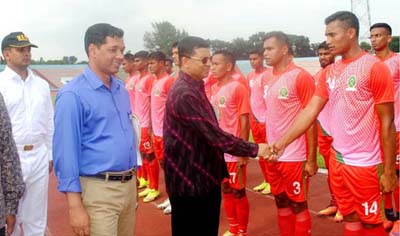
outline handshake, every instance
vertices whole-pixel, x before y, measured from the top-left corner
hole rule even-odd
[[[264,158],[264,160],[272,162],[276,162],[282,154],[284,150],[284,148],[280,147],[275,143],[271,145],[265,143],[262,143],[258,144],[259,149],[258,150],[258,155],[256,156]]]

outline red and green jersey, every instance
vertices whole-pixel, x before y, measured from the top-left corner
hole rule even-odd
[[[140,126],[143,128],[151,126],[150,121],[150,99],[152,86],[154,78],[151,74],[147,73],[142,76],[140,74],[136,74],[132,81],[136,82],[133,84],[134,102],[133,108],[132,112],[138,116],[140,122]]]
[[[250,114],[250,106],[248,90],[244,86],[242,83],[237,80],[231,78],[228,82],[222,85],[216,83],[212,86],[211,93],[211,103],[215,111],[218,122],[221,129],[237,137],[241,136],[240,116],[246,114]],[[230,162],[235,162],[238,160],[230,154],[224,154],[225,161]]]
[[[250,90],[250,98],[251,110],[254,116],[257,120],[258,122],[265,123],[265,118],[266,110],[264,98],[264,90],[262,82],[263,76],[266,70],[271,70],[266,68],[262,71],[257,73],[257,72],[253,70],[253,71],[248,74],[247,79],[249,84]]]
[[[394,101],[393,86],[393,81],[389,71],[386,65],[373,56],[366,53],[363,53],[355,58],[344,60],[340,60],[328,66],[323,73],[323,81],[317,85],[316,95],[324,99],[328,99],[327,106],[330,116],[328,127],[330,133],[333,138],[333,147],[336,151],[337,160],[342,163],[355,166],[371,166],[381,163],[381,158],[379,132],[379,121],[375,109],[375,104],[379,104]]]
[[[303,69],[291,62],[283,72],[277,73],[272,72],[263,79],[264,87],[264,95],[266,107],[266,120],[267,140],[272,143],[279,139],[292,125],[299,112],[304,108],[314,93],[315,87],[314,81],[311,75]],[[305,161],[307,152],[305,135],[303,135],[288,145],[283,154],[279,159],[279,161],[286,162]]]
[[[385,60],[384,61],[384,62],[388,67],[392,75],[394,87],[395,103],[394,101],[395,115],[395,121],[396,131],[400,133],[400,55],[395,53],[393,53],[390,57]]]
[[[153,132],[155,136],[162,137],[163,135],[163,121],[165,113],[165,105],[167,98],[168,93],[175,79],[166,73],[159,79],[154,79],[152,88],[151,93],[151,120]]]

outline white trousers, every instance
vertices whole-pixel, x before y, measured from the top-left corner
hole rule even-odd
[[[37,147],[30,151],[26,151],[20,150],[18,151],[20,159],[23,178],[26,186],[24,194],[19,203],[17,218],[15,229],[12,235],[15,236],[44,236],[46,231],[47,219],[48,192],[49,172],[48,150],[45,145]]]

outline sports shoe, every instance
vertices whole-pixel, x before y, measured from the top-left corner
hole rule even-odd
[[[162,202],[162,203],[157,205],[158,210],[159,209],[163,209],[167,208],[170,204],[169,198],[167,198],[167,199]]]
[[[172,209],[171,205],[167,206],[163,211],[163,213],[167,215],[170,214],[171,214],[172,210]]]
[[[237,236],[237,234],[232,233],[228,230],[222,235],[225,236]]]
[[[151,189],[149,188],[147,188],[145,189],[138,194],[139,197],[144,197],[148,195],[150,193]]]
[[[318,216],[322,217],[329,216],[336,214],[338,210],[339,209],[335,206],[334,206],[331,205],[326,208],[318,212],[317,215]]]
[[[149,193],[147,195],[143,200],[143,202],[147,203],[155,200],[160,194],[161,193],[157,190],[153,189],[151,189]]]
[[[265,188],[267,184],[264,180],[262,183],[252,189],[255,191],[262,191],[264,188],[265,190]]]
[[[400,236],[400,221],[398,220],[396,221],[395,221],[391,231],[389,234],[389,236]]]
[[[342,222],[343,220],[343,216],[340,212],[339,210],[338,210],[335,215],[334,217],[334,221],[338,223]]]
[[[149,182],[147,181],[142,177],[140,178],[139,179],[139,184],[138,189],[140,189],[148,186]]]
[[[271,187],[269,183],[268,184],[267,182],[265,187],[261,192],[262,194],[267,195],[271,193]]]

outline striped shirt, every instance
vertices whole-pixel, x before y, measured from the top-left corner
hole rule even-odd
[[[258,152],[258,148],[257,144],[246,142],[241,139],[223,131],[219,128],[217,119],[205,93],[204,82],[195,80],[182,71],[172,87],[167,98],[163,129],[164,141],[164,167],[167,191],[170,196],[200,196],[205,195],[221,183],[223,178],[229,178],[228,172],[224,159],[224,152],[237,156],[246,156],[255,157]]]

